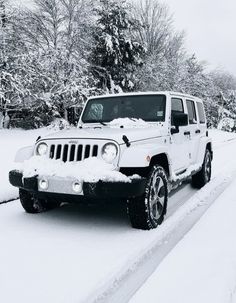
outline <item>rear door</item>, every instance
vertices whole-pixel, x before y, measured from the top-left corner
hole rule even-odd
[[[189,154],[190,160],[190,164],[194,164],[196,163],[199,146],[200,140],[200,131],[197,114],[196,102],[192,99],[186,99],[186,102],[188,114],[189,123],[190,139],[190,149]]]
[[[197,101],[196,103],[197,107],[198,121],[198,133],[200,134],[200,138],[202,136],[205,136],[206,128],[206,120],[204,108],[203,103],[201,101]]]
[[[170,150],[173,167],[174,172],[177,174],[183,172],[188,168],[189,164],[189,159],[190,137],[190,132],[188,128],[188,126],[181,126],[183,127],[179,127],[179,132],[174,134],[171,134],[170,145]],[[172,116],[174,112],[186,113],[186,110],[184,104],[184,99],[182,98],[173,97],[172,99],[171,97],[171,116]]]

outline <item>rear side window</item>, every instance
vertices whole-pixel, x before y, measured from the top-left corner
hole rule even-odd
[[[195,124],[197,123],[197,119],[195,106],[194,101],[190,100],[186,100],[187,107],[189,120],[189,124]]]
[[[204,110],[203,104],[199,102],[197,102],[197,107],[199,119],[201,124],[205,124],[206,122],[206,120]]]
[[[183,113],[184,112],[183,103],[182,99],[176,98],[172,98],[171,101],[171,111],[174,112],[179,112]]]

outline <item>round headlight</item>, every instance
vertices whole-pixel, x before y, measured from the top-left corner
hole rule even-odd
[[[108,163],[112,163],[113,161],[116,157],[118,153],[118,150],[116,145],[112,143],[108,143],[104,145],[102,149],[102,156],[103,160],[104,160]]]
[[[41,156],[46,154],[48,149],[48,147],[46,143],[41,143],[37,146],[36,150],[36,154]]]

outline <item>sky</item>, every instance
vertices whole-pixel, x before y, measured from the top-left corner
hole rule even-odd
[[[184,30],[186,34],[186,45],[189,52],[195,53],[200,60],[205,60],[210,64],[208,68],[221,68],[232,73],[236,76],[236,0],[166,0],[165,2],[169,5],[170,9],[174,16],[174,24],[178,30]]]
[[[167,3],[173,15],[176,29],[181,31],[184,30],[186,34],[186,44],[187,50],[191,53],[195,53],[199,60],[207,61],[209,63],[208,67],[209,69],[220,68],[230,72],[236,76],[236,0],[163,0],[161,1]],[[14,3],[21,3],[29,5],[32,0],[10,0]]]

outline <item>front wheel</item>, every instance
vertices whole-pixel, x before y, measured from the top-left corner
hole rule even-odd
[[[204,185],[210,181],[211,177],[211,160],[212,162],[211,154],[208,148],[206,150],[202,167],[200,171],[194,175],[192,177],[192,186],[199,189],[203,187]]]
[[[145,192],[141,197],[138,197],[128,200],[128,212],[132,227],[147,230],[155,228],[162,223],[165,214],[166,214],[168,195],[168,183],[167,176],[165,171],[162,167],[158,165],[154,165],[151,170],[148,176],[146,185]]]
[[[27,191],[23,189],[20,189],[19,192],[20,201],[22,205],[22,206],[27,213],[38,213],[56,208],[56,207],[60,206],[60,203],[59,202],[42,199],[35,197],[32,193]]]

